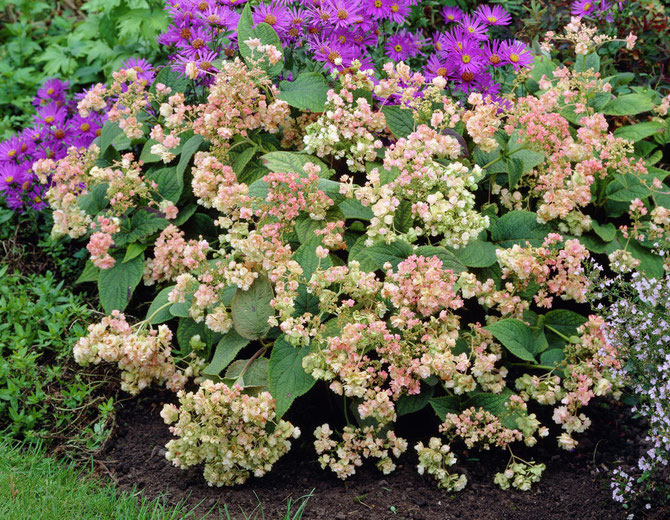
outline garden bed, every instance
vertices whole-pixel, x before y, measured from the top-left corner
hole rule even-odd
[[[507,461],[504,453],[486,453],[486,461],[465,462],[459,470],[467,474],[469,485],[456,495],[438,489],[430,478],[421,477],[415,470],[416,456],[412,454],[404,456],[395,472],[385,476],[370,466],[366,466],[347,482],[342,482],[331,473],[321,470],[311,446],[296,441],[288,455],[282,458],[266,478],[249,480],[246,485],[232,488],[208,487],[198,466],[183,472],[165,459],[165,443],[172,437],[159,415],[163,403],[175,400],[171,393],[144,392],[138,399],[123,403],[118,413],[117,429],[99,457],[99,471],[111,474],[123,490],[138,486],[150,499],[167,491],[171,501],[187,499],[191,506],[201,503],[199,511],[203,513],[225,504],[232,518],[242,517],[241,509],[248,515],[261,501],[267,519],[274,519],[285,513],[287,498],[298,499],[314,490],[303,518],[310,519],[456,519],[564,519],[570,516],[581,519],[624,519],[628,514],[610,498],[608,471],[615,462],[635,463],[644,429],[633,419],[627,409],[615,403],[602,403],[592,412],[593,425],[588,436],[582,436],[578,448],[571,453],[551,447],[552,442],[544,442],[536,453],[537,459],[547,463],[547,469],[540,483],[529,492],[503,491],[493,483],[493,476]],[[312,410],[305,410],[303,405],[296,408],[295,416],[311,417]],[[670,511],[658,511],[651,518],[666,518]]]

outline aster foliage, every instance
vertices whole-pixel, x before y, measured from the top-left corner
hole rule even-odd
[[[106,317],[78,343],[75,354],[82,363],[115,362],[122,371],[125,388],[133,393],[152,383],[178,390],[179,405],[169,405],[162,413],[176,437],[168,446],[168,458],[182,468],[205,462],[205,478],[214,485],[232,485],[267,472],[300,432],[283,418],[296,399],[321,384],[343,401],[344,419],[338,424],[321,424],[313,434],[320,463],[345,479],[369,458],[386,474],[409,445],[395,430],[398,417],[430,407],[438,417],[426,443],[415,444],[420,472],[433,476],[444,489],[460,490],[468,479],[451,469],[463,449],[508,450],[511,460],[494,478],[501,487],[525,490],[540,479],[545,464],[521,459],[512,451],[521,443],[530,448],[547,436],[570,451],[590,425],[587,406],[598,397],[619,397],[626,382],[622,353],[603,330],[604,319],[586,306],[592,283],[583,266],[592,255],[602,255],[614,270],[635,266],[651,276],[662,276],[670,265],[658,251],[670,233],[668,172],[655,167],[633,144],[650,136],[631,124],[613,132],[613,116],[653,115],[649,122],[664,125],[669,101],[655,92],[632,92],[615,77],[603,78],[591,53],[608,40],[575,19],[563,34],[578,55],[571,68],[544,58],[535,63],[523,43],[488,41],[488,28],[509,22],[504,9],[485,5],[468,14],[450,7],[443,14],[452,27],[445,37],[447,67],[474,78],[502,62],[511,65],[513,77],[503,98],[473,84],[459,91],[448,74],[423,74],[402,61],[373,64],[363,52],[335,57],[330,71],[300,69],[301,43],[320,42],[313,55],[320,62],[330,34],[367,36],[377,21],[400,24],[409,14],[410,3],[356,3],[339,0],[300,6],[285,3],[246,5],[239,18],[228,5],[186,2],[169,8],[176,25],[163,37],[181,56],[150,80],[132,66],[116,72],[110,85],[95,84],[78,103],[79,116],[107,118],[99,139],[87,147],[71,148],[63,158],[41,158],[32,168],[48,189],[46,196],[54,215],[54,234],[87,240],[90,260],[79,282],[96,282]],[[144,321],[132,326],[123,314],[140,282],[156,290]],[[291,10],[304,17],[306,34],[291,35]],[[410,34],[400,29],[388,53]],[[188,378],[200,388],[183,391]],[[543,45],[551,54],[551,37]]]

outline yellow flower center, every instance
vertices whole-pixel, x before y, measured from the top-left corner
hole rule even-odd
[[[197,50],[198,49],[202,48],[205,44],[203,40],[201,39],[197,39],[192,42],[192,47]]]
[[[399,10],[399,5],[397,4],[393,4],[391,7],[391,11],[395,13],[397,13]]]
[[[451,21],[453,21],[455,18],[455,16],[451,14],[446,17]]]
[[[13,182],[14,180],[13,176],[8,176],[6,179],[7,183],[9,184]]]
[[[466,64],[470,62],[471,61],[471,57],[469,55],[465,54],[463,55],[462,56],[462,62]]]
[[[436,70],[438,76],[446,77],[447,75],[447,69],[443,67],[441,67]]]
[[[394,50],[399,53],[400,52],[404,49],[402,47],[400,44],[396,44],[394,47]]]
[[[35,196],[33,200],[34,200],[35,203],[40,203],[42,201],[41,197],[37,196]]]
[[[493,64],[497,64],[501,62],[501,57],[495,54],[494,54],[489,57],[489,61]]]
[[[467,29],[467,30],[469,33],[473,33],[475,32],[475,28],[473,26],[469,26]]]
[[[586,11],[590,10],[592,6],[591,2],[584,4],[583,10]]]
[[[491,23],[496,23],[497,21],[497,17],[495,16],[490,16],[486,19]]]
[[[374,5],[376,8],[380,8],[382,5],[382,1],[380,0],[375,0]]]
[[[55,119],[53,116],[48,116],[45,118],[45,122],[48,124],[52,123]]]
[[[338,10],[337,15],[338,19],[343,20],[349,19],[348,18],[349,16],[347,11],[343,9],[339,9],[341,10]]]
[[[89,131],[91,127],[90,124],[86,123],[84,123],[80,125],[80,130],[83,132],[87,132]]]
[[[206,2],[200,2],[198,5],[198,9],[201,11],[205,11],[209,8],[209,4]]]
[[[267,14],[264,19],[264,22],[272,26],[273,25],[277,23],[277,17],[272,14]]]
[[[53,88],[49,88],[47,91],[47,95],[49,95],[49,96],[53,94],[54,93],[54,89]]]
[[[520,59],[518,54],[512,53],[509,57],[510,61],[514,63],[518,62],[519,60]]]
[[[7,153],[8,158],[9,157],[12,158],[17,155],[17,150],[13,149]]]

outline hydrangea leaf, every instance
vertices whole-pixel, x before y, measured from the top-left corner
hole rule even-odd
[[[551,229],[547,224],[538,223],[537,218],[537,214],[527,211],[513,211],[504,215],[491,225],[490,230],[492,242],[503,248],[509,248],[518,243],[522,248],[528,242],[535,247],[540,246]]]
[[[224,335],[215,348],[214,354],[211,361],[201,372],[206,375],[218,376],[235,358],[242,349],[250,343],[250,340],[242,337],[232,328],[229,332]]]
[[[409,257],[413,253],[412,246],[405,242],[401,241],[396,241],[390,244],[378,243],[368,247],[364,244],[368,237],[364,235],[359,238],[351,249],[349,256],[349,263],[353,260],[360,262],[360,269],[368,272],[382,269],[385,262],[390,262],[393,268],[396,268],[399,263]]]
[[[238,360],[232,363],[225,372],[225,379],[230,383],[236,383],[246,388],[250,387],[263,388],[268,387],[268,374],[269,360],[266,358],[258,358],[249,364],[250,360],[246,359]]]
[[[173,318],[173,316],[170,312],[168,304],[169,302],[168,297],[174,286],[169,286],[160,291],[151,304],[146,314],[146,318],[151,325],[161,324],[166,322]]]
[[[476,240],[469,243],[464,247],[456,249],[450,249],[459,262],[465,266],[477,268],[482,267],[488,267],[497,263],[496,246],[490,242]]]
[[[435,398],[430,398],[429,403],[442,422],[448,413],[459,413],[459,405],[460,401],[458,397],[454,396],[443,396]]]
[[[288,410],[295,399],[309,391],[315,384],[314,378],[305,372],[302,365],[302,361],[309,352],[309,347],[295,347],[289,343],[283,335],[275,341],[270,358],[268,375],[270,392],[276,401],[276,413],[278,419]]]
[[[414,254],[429,258],[435,256],[441,260],[443,269],[450,269],[456,274],[467,271],[465,265],[463,265],[455,254],[443,247],[437,246],[420,246],[414,250]]]
[[[260,158],[267,169],[272,172],[297,173],[303,177],[307,177],[304,171],[304,166],[308,163],[312,163],[320,167],[319,177],[323,179],[329,179],[335,172],[330,168],[320,159],[314,156],[308,154],[283,151],[278,151],[265,154]]]
[[[426,407],[433,396],[435,390],[433,386],[422,385],[420,394],[414,395],[404,395],[399,398],[396,404],[396,411],[398,416],[400,416],[418,412]]]
[[[129,302],[136,287],[142,279],[144,268],[144,259],[142,255],[135,258],[128,262],[124,263],[121,256],[114,255],[116,262],[112,268],[101,271],[98,280],[98,290],[100,298],[100,302],[105,312],[110,315],[113,310],[123,311]]]
[[[293,82],[283,81],[279,84],[280,90],[279,99],[286,101],[289,105],[302,110],[310,110],[313,112],[323,112],[327,99],[327,94],[330,88],[325,78],[321,74],[314,72],[307,72],[299,74]]]
[[[535,362],[535,354],[537,351],[537,344],[535,336],[528,325],[518,319],[510,318],[506,318],[493,323],[483,328],[491,333],[508,351],[519,358],[526,361]]]
[[[178,177],[183,178],[183,175],[191,159],[205,141],[204,137],[200,135],[194,135],[184,143],[180,155],[180,159],[176,168],[176,173]]]
[[[274,297],[274,292],[270,280],[266,277],[262,275],[256,279],[248,290],[244,291],[238,288],[232,302],[232,317],[235,330],[243,337],[252,340],[260,339],[265,336],[270,329],[269,318],[274,315],[274,310],[270,304],[271,301]]]
[[[631,93],[619,97],[609,102],[603,107],[602,112],[606,115],[618,116],[633,115],[650,111],[654,108],[654,103],[648,96],[638,93]]]
[[[613,134],[617,137],[629,140],[633,142],[640,141],[655,134],[660,130],[665,129],[665,123],[660,121],[647,121],[635,124],[623,126],[614,130]]]
[[[404,109],[398,106],[389,105],[383,107],[382,111],[386,119],[386,124],[396,138],[405,138],[414,131],[415,124],[412,111],[408,109]]]
[[[92,264],[92,263],[89,259],[86,263],[82,272],[74,283],[75,285],[88,282],[97,282],[100,273],[100,269]]]

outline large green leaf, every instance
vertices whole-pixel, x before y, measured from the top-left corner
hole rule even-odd
[[[118,233],[114,238],[116,246],[121,247],[134,242],[144,239],[165,228],[168,224],[167,220],[155,214],[144,210],[140,210],[134,214],[130,220],[130,231]]]
[[[283,81],[279,84],[280,90],[279,99],[286,101],[289,105],[302,110],[310,110],[314,112],[323,112],[325,104],[327,100],[327,93],[331,89],[323,75],[315,72],[305,72],[298,75],[298,76],[293,82]]]
[[[411,244],[401,241],[396,241],[390,244],[378,243],[368,247],[365,243],[367,236],[360,237],[351,249],[349,256],[349,262],[354,260],[359,262],[361,270],[366,271],[373,271],[381,269],[386,262],[390,262],[393,268],[396,268],[399,263],[409,257],[413,252]]]
[[[309,347],[294,347],[286,340],[284,336],[280,336],[275,342],[272,351],[269,364],[269,389],[276,402],[276,412],[278,419],[288,410],[295,399],[309,391],[315,383],[314,378],[305,372],[302,365],[302,361],[309,352]]]
[[[455,396],[444,396],[440,397],[434,398],[429,399],[429,403],[435,412],[443,422],[447,413],[459,413],[459,398]]]
[[[607,103],[602,110],[603,114],[617,116],[634,115],[645,112],[650,111],[654,108],[654,103],[648,96],[638,93],[634,93],[621,96]]]
[[[537,351],[537,344],[536,339],[530,327],[520,320],[512,318],[506,318],[493,323],[483,328],[488,331],[510,352],[519,358],[526,361],[535,362],[535,354]]]
[[[104,125],[101,132],[99,144],[100,151],[99,154],[100,156],[104,155],[108,148],[112,145],[114,140],[123,133],[117,122],[107,121]]]
[[[468,270],[455,254],[443,247],[437,246],[421,246],[414,250],[415,255],[429,258],[435,256],[441,260],[443,269],[449,269],[457,274]]]
[[[237,40],[239,47],[240,53],[246,62],[250,64],[254,61],[260,61],[260,65],[270,76],[274,76],[280,73],[283,67],[283,61],[281,60],[274,65],[270,64],[268,59],[263,57],[258,51],[253,51],[245,42],[251,39],[258,38],[262,45],[272,45],[281,51],[282,47],[279,37],[274,29],[268,23],[259,23],[254,28],[251,13],[250,4],[247,3],[238,22],[237,33]]]
[[[386,119],[386,123],[388,127],[395,136],[399,138],[405,138],[414,131],[415,124],[412,111],[408,109],[404,109],[398,106],[390,105],[382,107],[382,111]]]
[[[270,304],[271,300],[275,297],[271,282],[267,277],[260,275],[246,292],[238,288],[232,302],[232,316],[235,329],[242,337],[252,340],[260,339],[269,331],[270,327],[268,320],[274,314],[274,310]]]
[[[159,71],[150,89],[150,93],[156,93],[156,85],[161,83],[171,88],[173,93],[185,93],[191,82],[186,76],[172,69],[172,67],[168,64]]]
[[[475,394],[463,404],[464,408],[471,408],[469,407],[481,408],[491,413],[499,418],[505,427],[512,429],[517,428],[516,419],[520,415],[517,413],[510,413],[507,409],[506,404],[514,393],[506,387],[500,394],[484,393]]]
[[[224,335],[215,348],[214,354],[210,363],[202,371],[203,374],[217,376],[231,363],[242,349],[251,342],[250,340],[242,337],[232,328],[229,332]]]
[[[309,154],[283,151],[277,151],[265,154],[261,158],[264,165],[272,172],[297,173],[303,177],[307,177],[304,171],[304,167],[308,162],[320,166],[319,178],[324,179],[328,179],[335,173],[320,159]]]
[[[320,260],[316,254],[316,248],[322,245],[322,240],[320,236],[312,235],[313,236],[303,243],[296,251],[293,256],[293,260],[297,261],[303,269],[303,277],[308,281],[319,265],[323,268],[328,268],[332,266],[332,261],[329,256]]]
[[[122,262],[122,256],[115,256],[116,263],[112,268],[105,270],[101,270],[98,280],[98,290],[101,304],[105,312],[110,315],[113,310],[123,311],[129,302],[136,287],[142,279],[144,268],[144,260],[141,255],[125,263]]]
[[[492,224],[490,228],[491,240],[497,243],[498,247],[509,248],[516,244],[523,246],[528,242],[535,247],[539,247],[551,229],[547,224],[538,223],[537,218],[537,214],[526,211],[513,211],[504,215]]]
[[[166,322],[173,318],[173,316],[170,312],[170,307],[168,297],[174,286],[169,286],[160,291],[151,304],[147,312],[146,317],[147,320],[151,319],[150,324],[154,325]]]
[[[666,127],[664,122],[658,121],[647,121],[635,124],[623,126],[617,129],[613,132],[616,137],[623,138],[635,142],[642,140],[655,134],[660,130]]]
[[[268,386],[268,374],[269,360],[266,358],[258,358],[252,362],[245,370],[250,360],[244,359],[236,361],[229,366],[225,374],[225,379],[231,383],[236,383],[244,387],[258,387],[262,388]]]
[[[452,250],[452,252],[461,264],[465,266],[478,268],[483,267],[489,267],[497,262],[496,250],[496,246],[490,242],[476,240],[469,243],[464,247]]]
[[[176,168],[176,175],[183,180],[183,175],[192,157],[201,147],[205,140],[203,136],[199,135],[193,135],[183,146],[180,156],[180,159]]]
[[[176,167],[166,167],[153,172],[148,175],[148,179],[155,181],[158,186],[157,191],[162,197],[176,204],[180,197],[184,188],[183,177],[183,171],[178,175]]]
[[[398,416],[400,416],[418,412],[424,408],[429,402],[433,396],[435,388],[427,385],[422,385],[420,393],[415,395],[404,395],[399,398],[396,404],[396,411]]]

